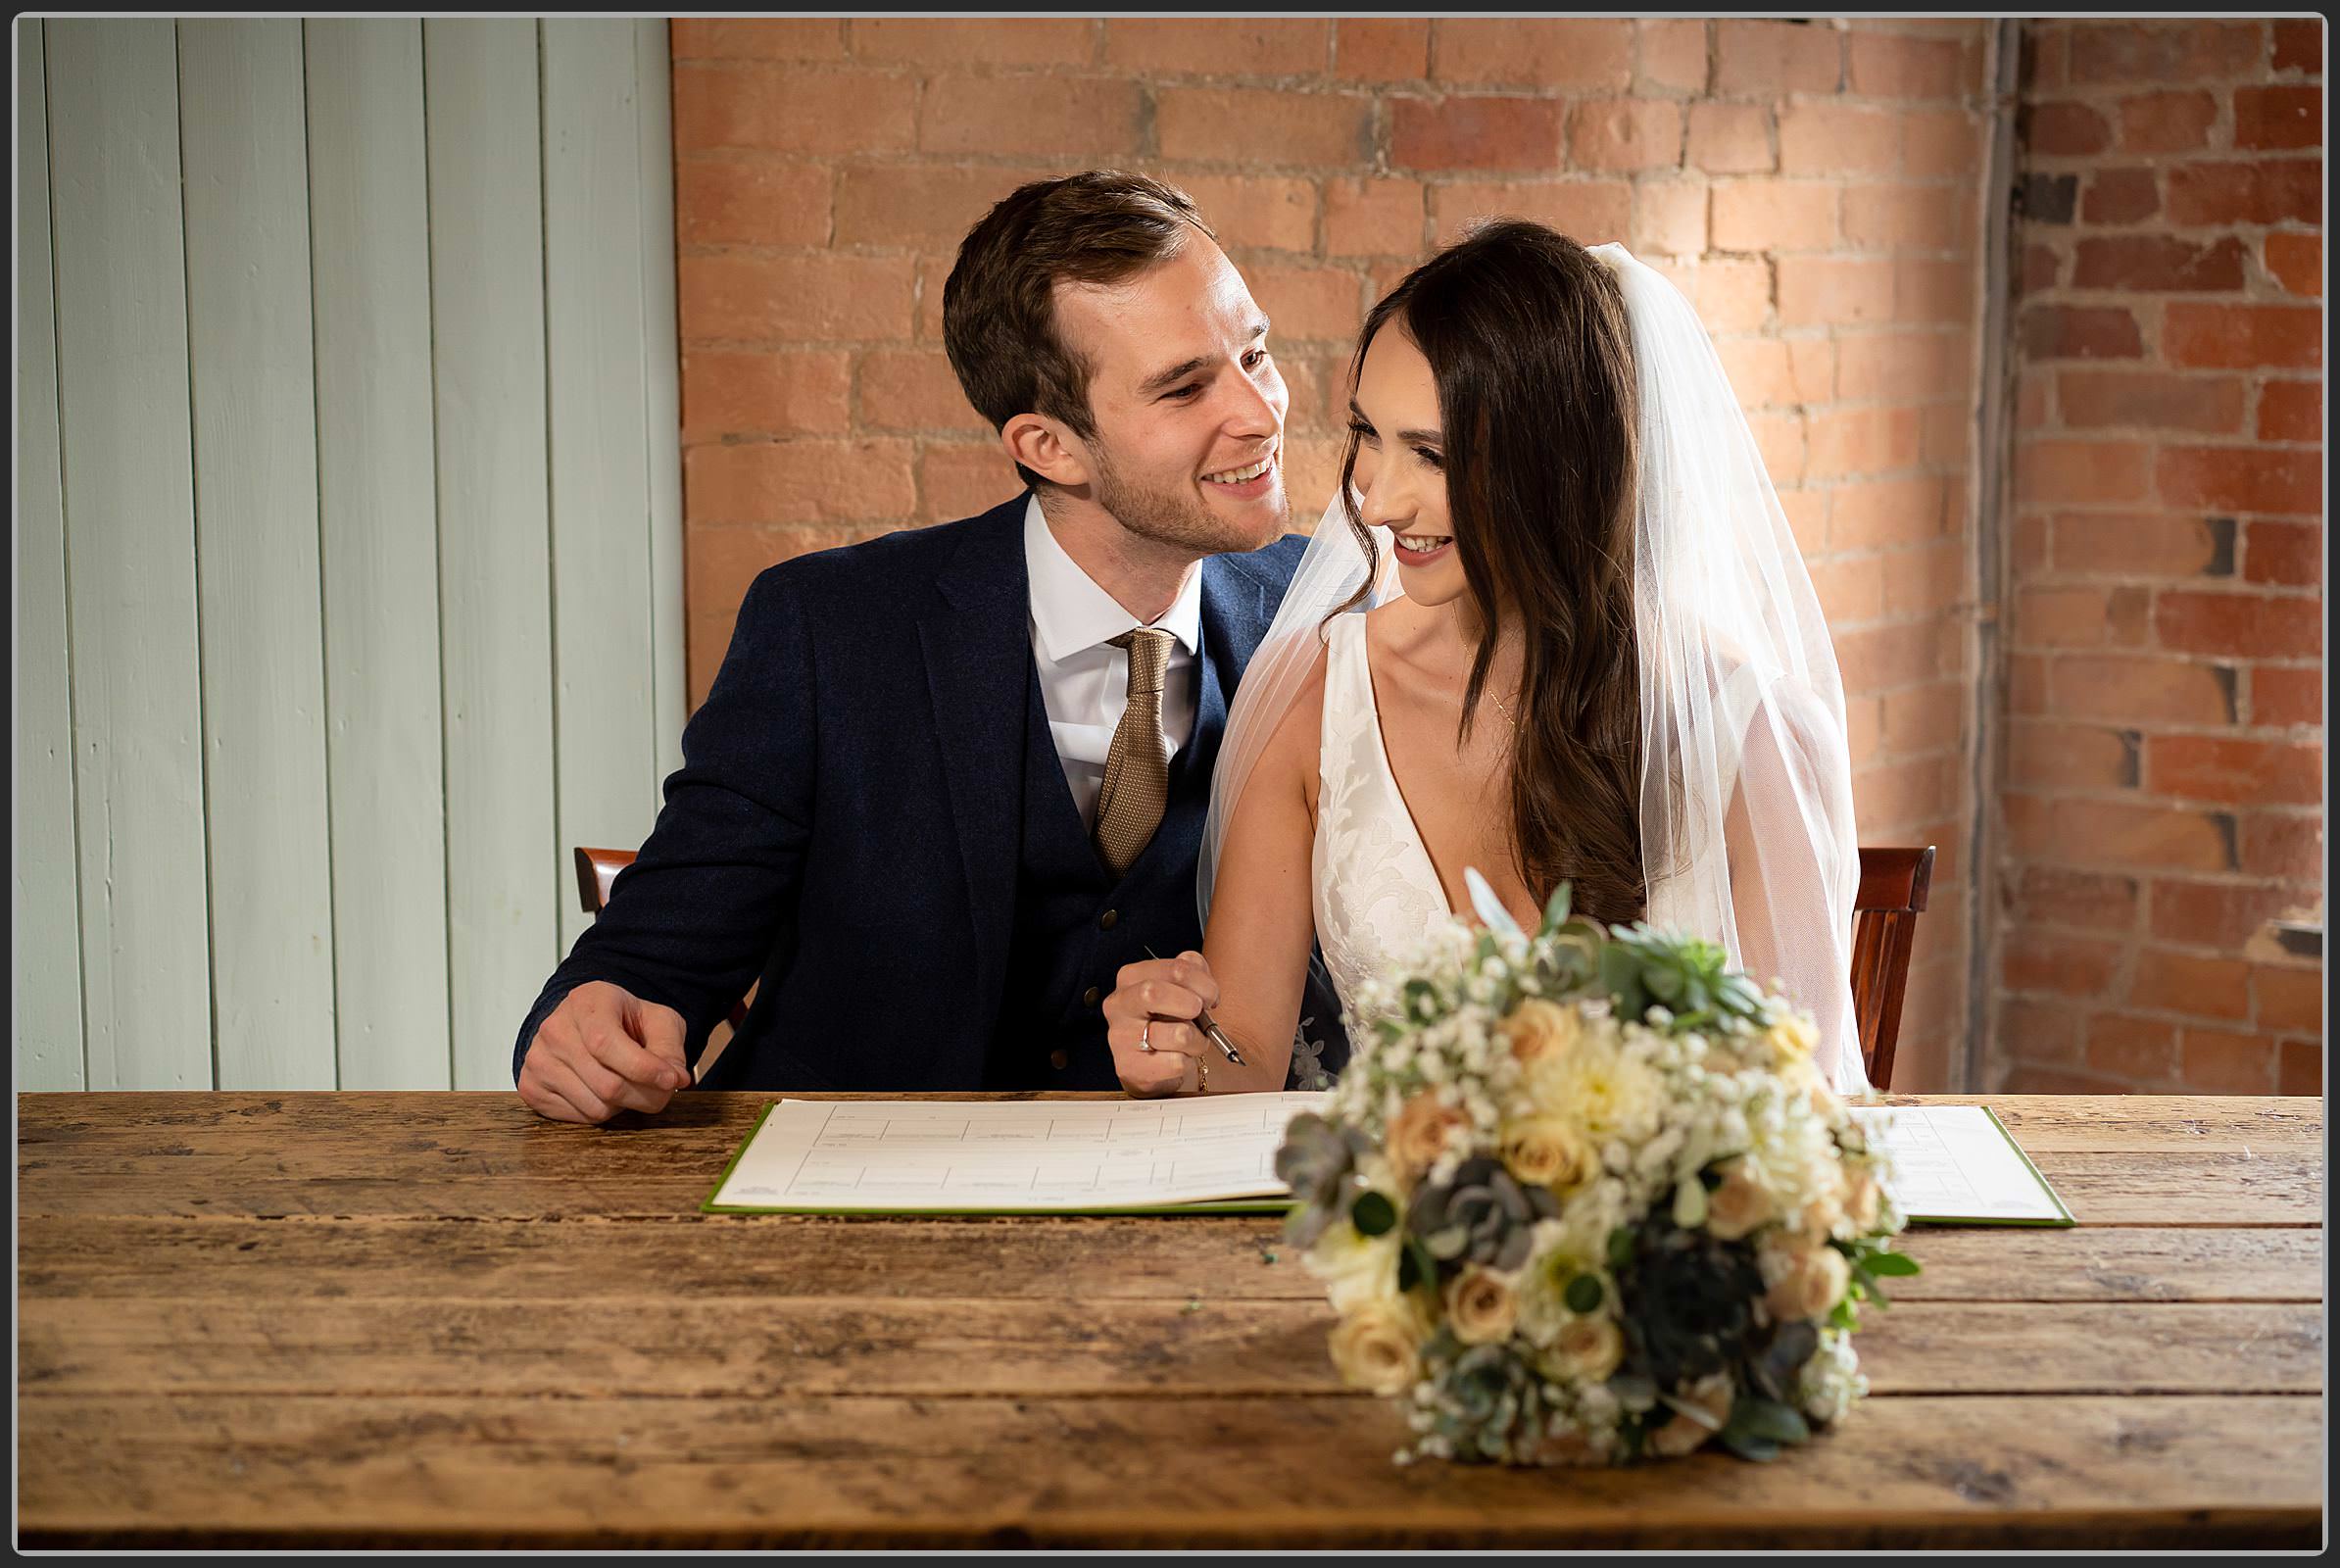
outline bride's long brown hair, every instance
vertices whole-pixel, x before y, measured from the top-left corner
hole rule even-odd
[[[1372,339],[1394,319],[1431,365],[1442,422],[1448,511],[1478,633],[1457,740],[1468,738],[1502,628],[1517,625],[1524,659],[1509,779],[1515,870],[1540,902],[1566,879],[1577,910],[1600,921],[1638,919],[1645,902],[1639,806],[1641,744],[1632,568],[1637,416],[1635,370],[1623,293],[1612,270],[1573,240],[1536,222],[1507,219],[1484,224],[1408,274],[1367,317],[1349,372],[1352,397]],[[1379,551],[1358,511],[1352,484],[1360,438],[1349,435],[1340,476],[1344,510],[1373,566]]]

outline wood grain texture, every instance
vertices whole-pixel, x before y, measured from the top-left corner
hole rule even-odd
[[[60,19],[45,24],[62,468],[69,577],[76,846],[87,1084],[98,1090],[211,1088],[214,1078],[185,276],[174,24],[165,19]]]
[[[1405,1427],[1391,1408],[1353,1395],[1168,1400],[1141,1396],[1072,1399],[1038,1390],[1021,1398],[723,1397],[640,1399],[615,1410],[594,1399],[25,1396],[19,1402],[23,1544],[1013,1547],[1020,1545],[1496,1547],[1625,1545],[1945,1546],[2305,1545],[2316,1539],[2322,1421],[2314,1399],[2285,1397],[1875,1398],[1840,1431],[1769,1467],[1714,1455],[1618,1473],[1389,1464]]]
[[[459,1090],[511,1089],[512,1038],[560,952],[558,913],[566,879],[554,819],[554,737],[547,459],[540,92],[537,24],[525,19],[430,19],[423,24],[440,539],[450,962],[452,1083]]]
[[[387,1217],[316,1224],[211,1216],[202,1223],[119,1214],[94,1227],[79,1217],[20,1215],[24,1293],[108,1298],[241,1296],[256,1268],[270,1270],[277,1297],[349,1298],[400,1294],[424,1278],[447,1299],[634,1301],[653,1290],[680,1297],[742,1295],[768,1300],[803,1298],[1142,1300],[1314,1300],[1324,1296],[1272,1216],[1213,1216],[1132,1228],[1113,1218],[1036,1216],[887,1222],[868,1218],[698,1215],[638,1224]],[[2321,1238],[2316,1229],[2080,1228],[2070,1231],[1920,1227],[1901,1240],[1925,1272],[1893,1283],[1894,1302],[2308,1302],[2321,1298]],[[872,1246],[869,1226],[887,1224],[883,1246]]]
[[[191,383],[217,1086],[233,1090],[335,1088],[331,862],[327,793],[304,72],[300,21],[184,19],[178,39]]]
[[[316,302],[318,483],[327,683],[332,706],[328,732],[338,1086],[349,1090],[450,1088],[446,845],[428,228],[420,23],[412,20],[317,19],[305,22],[312,257]]]
[[[12,1020],[17,1084],[24,1089],[51,1091],[83,1088],[80,932],[75,861],[71,692],[55,318],[49,203],[49,171],[43,23],[28,19],[18,23],[16,215],[18,241],[15,699],[13,827]]]
[[[1904,1240],[1926,1268],[1866,1316],[1859,1345],[1872,1391],[1839,1429],[1765,1467],[1710,1455],[1628,1472],[1519,1472],[1389,1462],[1405,1432],[1393,1407],[1339,1387],[1324,1346],[1333,1313],[1271,1216],[997,1218],[700,1216],[693,1208],[768,1096],[687,1095],[670,1115],[608,1131],[551,1127],[504,1095],[27,1095],[19,1100],[20,1540],[37,1546],[1010,1547],[2225,1547],[2312,1545],[2320,1531],[2323,1329],[2321,1225],[2266,1174],[2316,1165],[2316,1101],[2189,1101],[2123,1116],[2093,1101],[1998,1100],[2028,1145],[2161,1220],[2039,1231],[1922,1227]]]

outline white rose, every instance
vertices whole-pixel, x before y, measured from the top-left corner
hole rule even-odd
[[[1379,1237],[1365,1237],[1347,1222],[1334,1223],[1303,1256],[1303,1265],[1326,1284],[1328,1297],[1336,1311],[1346,1314],[1365,1305],[1393,1303],[1398,1298],[1397,1279],[1400,1257],[1400,1236],[1396,1227]]]

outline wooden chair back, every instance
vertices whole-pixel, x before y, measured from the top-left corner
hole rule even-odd
[[[1856,900],[1851,983],[1860,1046],[1869,1081],[1879,1092],[1889,1087],[1917,919],[1926,906],[1935,847],[1917,848],[1863,847],[1860,851],[1861,882]]]

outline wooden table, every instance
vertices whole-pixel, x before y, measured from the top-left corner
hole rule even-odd
[[[1994,1098],[1991,1102],[2083,1223],[2069,1232],[1924,1228],[1908,1244],[1926,1266],[1858,1341],[1875,1393],[1832,1434],[1768,1467],[1715,1455],[1616,1473],[1391,1465],[1404,1426],[1389,1404],[1341,1389],[1325,1353],[1331,1311],[1269,1217],[866,1220],[696,1213],[765,1096],[684,1095],[665,1117],[599,1130],[541,1123],[511,1094],[31,1094],[18,1099],[20,1544],[26,1546],[2295,1546],[2320,1541],[2322,1117],[2316,1099]]]

